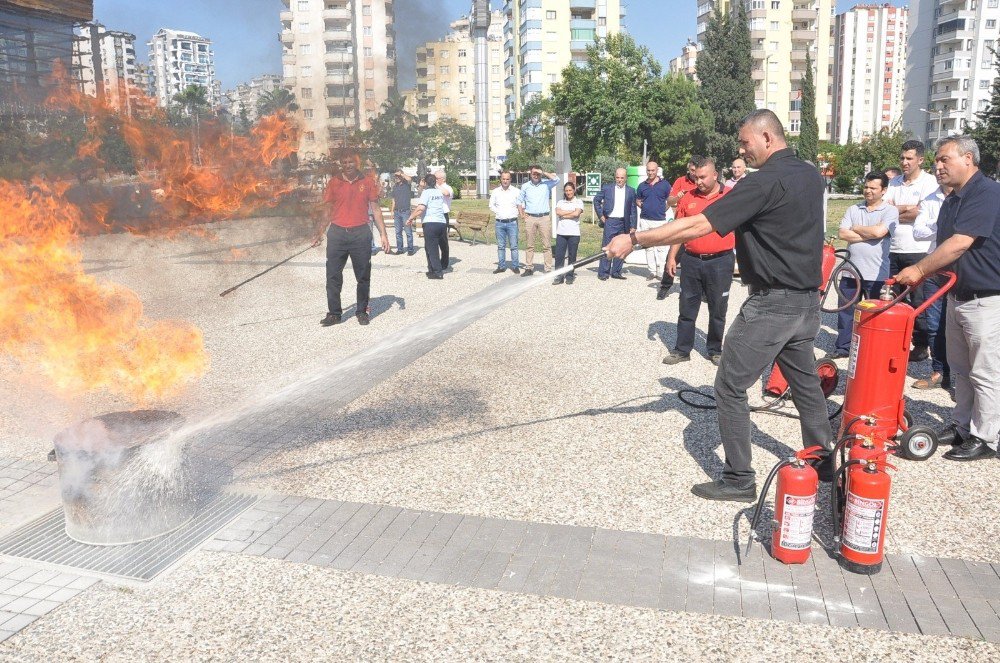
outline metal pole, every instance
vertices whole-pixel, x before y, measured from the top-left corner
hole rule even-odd
[[[489,134],[489,68],[487,36],[491,20],[490,4],[489,0],[476,0],[473,4],[470,25],[471,35],[474,42],[475,94],[476,174],[477,182],[477,197],[481,199],[488,197],[490,155]]]

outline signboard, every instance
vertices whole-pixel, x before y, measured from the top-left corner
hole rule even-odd
[[[587,172],[585,178],[585,197],[592,197],[596,195],[600,192],[602,181],[601,173],[597,172]]]

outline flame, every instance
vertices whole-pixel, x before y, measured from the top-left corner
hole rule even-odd
[[[98,280],[83,271],[80,236],[120,229],[146,234],[171,235],[194,224],[229,218],[277,203],[295,187],[278,166],[297,149],[298,127],[282,113],[262,118],[247,136],[239,136],[211,119],[200,120],[191,127],[174,127],[152,101],[140,99],[130,116],[76,90],[63,72],[56,72],[57,81],[45,102],[49,111],[83,118],[86,136],[75,144],[78,184],[37,175],[29,182],[0,181],[0,352],[17,360],[23,372],[43,376],[58,393],[73,398],[98,389],[126,397],[139,405],[175,395],[206,371],[208,360],[200,330],[184,321],[154,321],[145,317],[139,295],[120,285]],[[139,183],[154,194],[145,216],[137,220],[117,218],[111,189],[86,182],[106,168],[101,152],[113,129],[120,134],[136,163]],[[66,135],[49,135],[40,139],[66,141]],[[33,162],[30,172],[40,172]]]

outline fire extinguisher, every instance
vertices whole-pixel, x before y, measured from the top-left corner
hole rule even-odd
[[[917,316],[955,285],[955,273],[947,272],[948,282],[919,307],[914,309],[902,301],[912,288],[906,288],[899,296],[893,297],[892,289],[893,279],[887,280],[878,300],[867,299],[858,303],[855,309],[853,332],[843,410],[843,421],[860,416],[875,417],[876,423],[872,428],[875,437],[887,440],[895,439],[898,431],[906,431],[910,423],[906,415],[903,394],[907,371],[913,326]],[[924,460],[934,454],[935,445],[915,452],[906,448],[900,448],[900,455],[916,460]],[[842,426],[840,437],[846,432]]]
[[[810,556],[814,514],[818,490],[818,473],[808,461],[821,459],[817,452],[824,450],[821,446],[814,446],[799,451],[795,455],[777,463],[769,474],[761,492],[752,519],[746,554],[750,549],[762,511],[763,504],[771,483],[777,475],[778,480],[775,492],[775,515],[773,525],[771,553],[774,558],[786,564],[801,564],[807,562]]]
[[[891,478],[887,470],[896,468],[885,461],[885,451],[871,458],[850,460],[838,469],[831,495],[831,507],[835,546],[839,546],[839,559],[842,567],[850,572],[867,575],[877,574],[881,569],[884,556],[884,544],[891,487]],[[839,487],[844,472],[848,475],[843,495]],[[841,502],[843,506],[843,515],[841,520]]]

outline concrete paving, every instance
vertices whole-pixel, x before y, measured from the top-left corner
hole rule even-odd
[[[258,532],[239,521],[205,546],[227,552],[202,552],[148,586],[123,592],[102,581],[0,644],[0,656],[22,659],[59,648],[81,658],[278,656],[296,658],[319,655],[510,658],[687,655],[695,659],[809,653],[802,658],[917,656],[959,660],[998,658],[995,596],[983,596],[1000,560],[995,525],[1000,505],[989,499],[1000,473],[1000,462],[950,463],[937,456],[922,464],[899,460],[889,515],[888,568],[866,586],[826,587],[826,556],[816,542],[811,570],[775,566],[792,596],[734,577],[725,551],[747,536],[747,511],[734,504],[704,502],[689,495],[689,485],[716,476],[722,461],[714,413],[692,409],[676,400],[678,388],[710,388],[715,369],[703,356],[669,369],[658,361],[674,342],[677,296],[660,303],[636,266],[626,282],[599,282],[587,271],[571,286],[543,283],[500,306],[526,279],[491,275],[496,247],[453,245],[454,269],[442,282],[424,279],[422,255],[375,258],[371,325],[318,326],[325,309],[321,247],[221,299],[217,293],[301,248],[281,219],[218,223],[216,239],[148,240],[121,235],[88,239],[84,246],[88,268],[138,291],[151,318],[188,318],[203,328],[212,363],[208,373],[176,401],[154,404],[212,424],[189,441],[196,456],[216,467],[220,488],[309,503],[335,519],[347,503],[372,516],[362,524],[347,519],[336,557],[322,550],[341,532],[331,522],[320,536],[279,518]],[[75,420],[130,405],[100,394],[69,402],[55,401],[32,372],[4,364],[0,435],[6,465],[42,463],[54,433]],[[800,447],[795,420],[755,414],[755,468],[762,477],[779,457]],[[31,470],[0,504],[2,514],[28,486],[45,499],[16,502],[16,517],[0,521],[0,534],[49,511],[58,500],[51,471]],[[567,544],[556,565],[536,564],[540,551],[486,551],[484,541],[500,542],[509,523],[558,535]],[[401,560],[435,514],[461,533],[462,552],[434,556],[423,569]],[[908,392],[915,421],[932,424],[948,414],[948,392]],[[637,580],[654,574],[661,589],[667,569],[686,569],[683,604]],[[682,542],[697,565],[675,568],[670,542]],[[285,599],[292,608],[276,613],[256,634],[240,624],[256,624]],[[483,613],[508,630],[482,635]],[[255,531],[268,544],[234,538],[234,531]],[[735,285],[729,310],[733,316],[746,293]],[[344,628],[337,636],[317,626],[321,617]],[[476,584],[481,572],[498,576],[488,590]],[[820,513],[816,535],[828,541],[829,525]],[[832,329],[824,327],[819,347],[832,346]],[[353,301],[353,283],[348,269],[345,303]],[[148,628],[148,638],[132,632],[136,623]],[[914,378],[927,374],[927,364],[914,367]],[[751,559],[767,565],[759,546]]]

